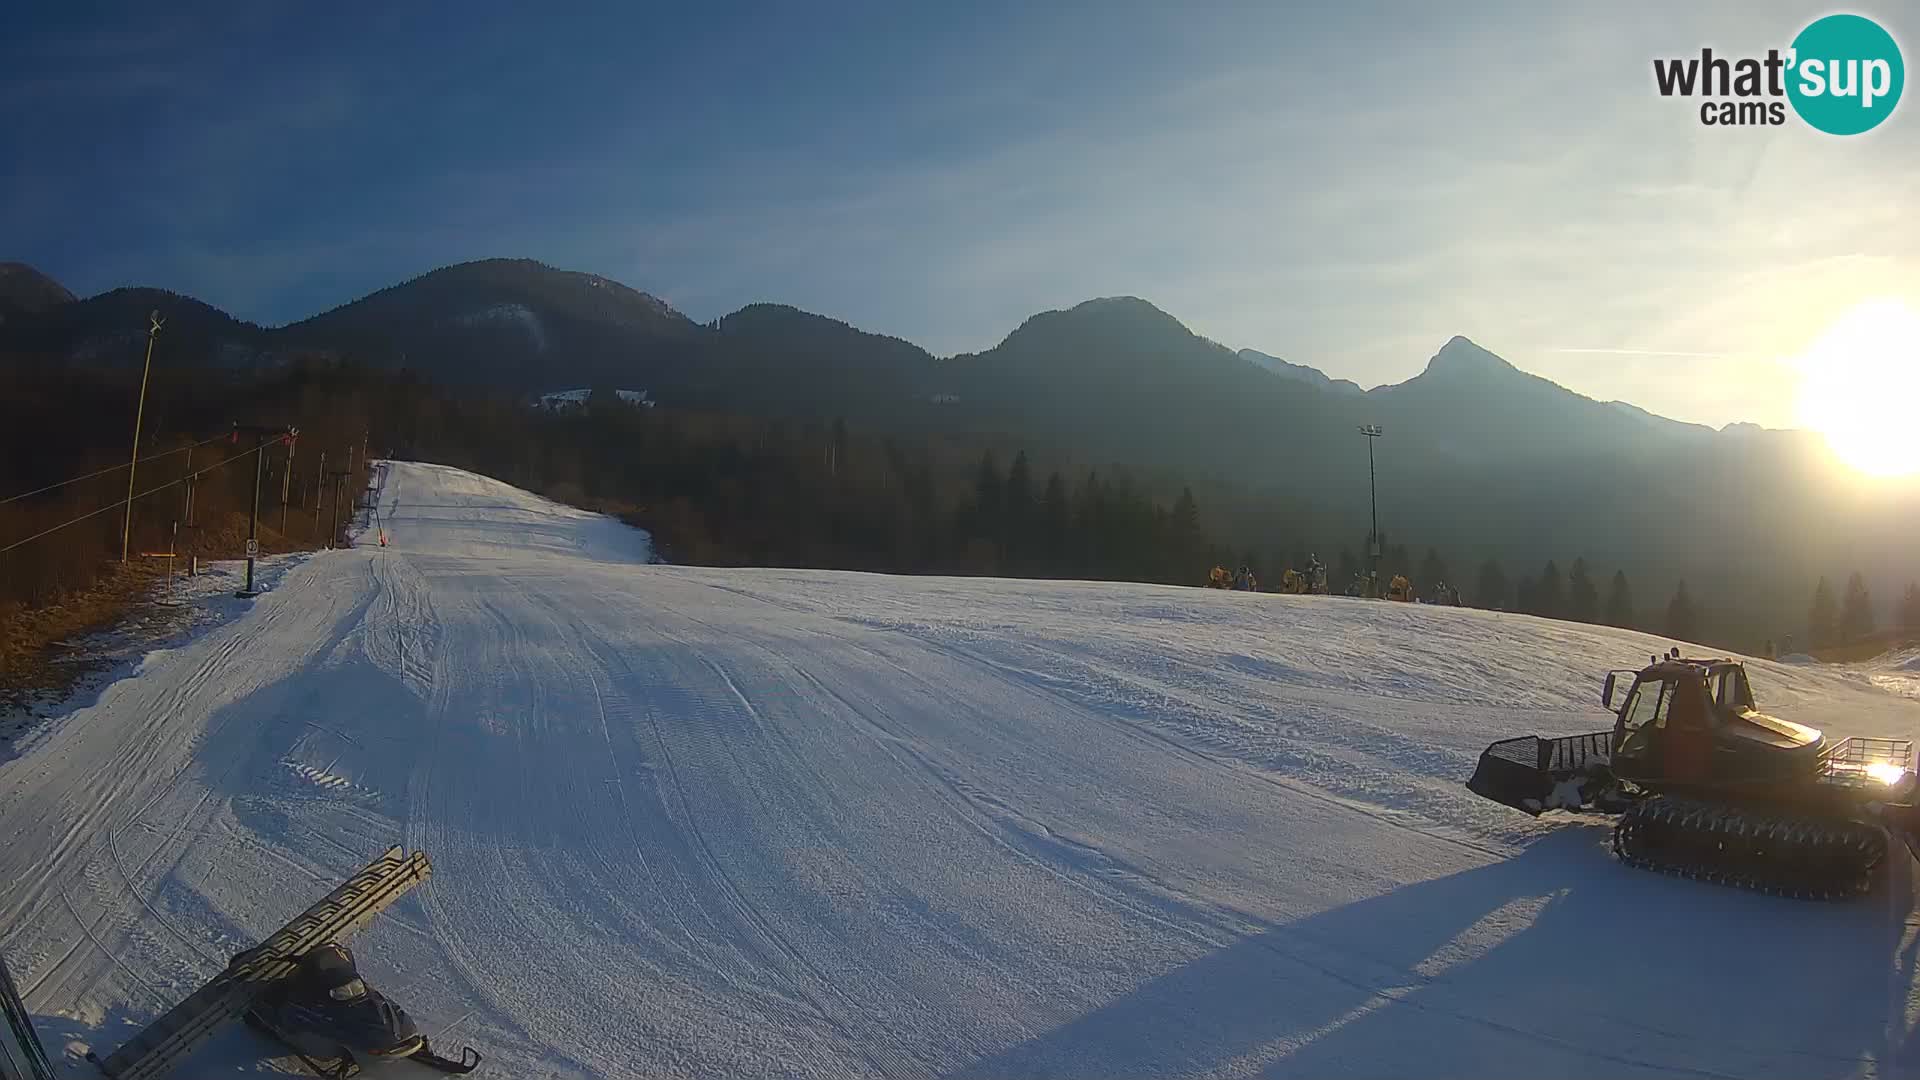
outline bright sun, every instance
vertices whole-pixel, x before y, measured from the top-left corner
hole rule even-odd
[[[1899,300],[1883,299],[1862,303],[1838,319],[1794,363],[1803,376],[1798,405],[1800,423],[1824,435],[1837,458],[1867,474],[1892,477],[1920,473],[1920,424],[1916,424],[1915,403],[1920,401],[1920,313]]]

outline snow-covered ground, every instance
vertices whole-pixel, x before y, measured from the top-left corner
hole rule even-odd
[[[537,407],[557,411],[583,407],[592,397],[593,391],[590,387],[544,393],[534,400]],[[653,408],[655,404],[647,390],[616,389],[614,393],[619,400],[627,404]]]
[[[1890,692],[1920,700],[1920,647],[1891,653],[1862,666],[1865,676],[1876,685]]]
[[[517,326],[524,332],[539,351],[544,352],[548,346],[548,339],[544,325],[538,314],[523,304],[513,303],[496,305],[455,317],[453,321],[458,325],[465,327],[505,324]]]
[[[80,674],[60,689],[37,691],[0,701],[0,763],[24,751],[42,736],[47,718],[66,714],[95,700],[102,689],[138,671],[157,652],[174,647],[182,640],[238,617],[250,609],[253,600],[236,595],[245,587],[245,561],[226,560],[201,563],[198,573],[189,577],[183,561],[176,573],[155,588],[151,605],[135,608],[128,617],[110,629],[55,643],[64,655],[54,663],[73,665]],[[306,554],[265,555],[256,561],[255,589],[271,589],[289,571],[306,560]]]
[[[436,875],[357,940],[365,968],[442,1042],[478,1046],[491,1076],[1842,1076],[1903,1074],[1920,1065],[1910,874],[1862,903],[1825,905],[1779,900],[1631,871],[1611,860],[1599,825],[1534,820],[1469,795],[1461,783],[1492,738],[1604,728],[1597,677],[1668,645],[1640,635],[1476,611],[1199,589],[652,566],[644,534],[454,469],[392,465],[379,501],[390,542],[297,562],[247,612],[161,654],[42,731],[0,770],[0,944],[56,1054],[72,1040],[108,1047],[391,842],[425,848]],[[1886,672],[1757,662],[1752,671],[1764,707],[1842,733],[1920,735],[1920,702],[1874,681]],[[185,1070],[195,1076],[251,1068],[266,1048],[236,1027]]]

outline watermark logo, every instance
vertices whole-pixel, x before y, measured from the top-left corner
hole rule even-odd
[[[1795,111],[1810,125],[1828,134],[1849,135],[1868,131],[1887,119],[1900,99],[1904,83],[1904,63],[1897,43],[1881,25],[1859,15],[1837,14],[1814,21],[1793,40],[1791,55],[1797,58],[1797,78],[1788,83],[1788,95]]]
[[[1701,98],[1698,117],[1707,126],[1781,125],[1787,122],[1788,106],[1808,125],[1828,134],[1853,136],[1882,124],[1897,106],[1904,86],[1904,64],[1898,45],[1888,31],[1870,19],[1850,13],[1822,17],[1802,29],[1785,51],[1770,48],[1764,57],[1728,58],[1703,47],[1699,56],[1653,60],[1656,88],[1663,97]]]

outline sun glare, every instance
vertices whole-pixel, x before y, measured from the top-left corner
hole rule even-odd
[[[1900,300],[1884,299],[1864,302],[1838,319],[1794,362],[1803,377],[1798,401],[1799,423],[1824,435],[1835,455],[1848,465],[1870,475],[1890,477],[1920,474],[1920,425],[1915,424],[1914,404],[1920,401],[1920,313]]]

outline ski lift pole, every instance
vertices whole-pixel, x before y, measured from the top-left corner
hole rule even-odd
[[[340,536],[341,528],[342,501],[347,489],[347,483],[350,472],[346,470],[330,470],[324,474],[326,478],[332,481],[333,501],[332,509],[328,516],[329,533],[327,539],[327,546],[331,548]]]
[[[256,467],[249,523],[249,533],[245,547],[246,567],[245,587],[238,595],[249,598],[258,594],[256,587],[256,562],[258,554],[258,526],[261,490],[263,485],[267,449],[274,441],[291,440],[298,432],[292,427],[235,426],[236,437],[243,430],[256,436]]]
[[[258,552],[257,528],[258,524],[260,492],[262,484],[265,456],[263,444],[256,452],[256,470],[250,514],[249,529],[245,552],[246,562],[246,575],[244,588],[240,595],[245,596],[257,595],[255,584],[256,559]]]
[[[313,526],[316,540],[320,539],[319,534],[321,515],[321,505],[323,501],[326,453],[323,449],[319,456],[314,492],[314,517]],[[331,547],[330,541],[326,546]]]
[[[194,447],[189,446],[186,452],[183,491],[183,517],[188,527],[192,528],[192,512],[194,481],[195,477],[192,465]],[[176,529],[179,524],[176,520]]]
[[[282,481],[281,501],[282,515],[280,530],[284,538],[287,532],[287,524],[291,479],[293,471],[297,438],[291,436],[286,440],[287,452]]]

